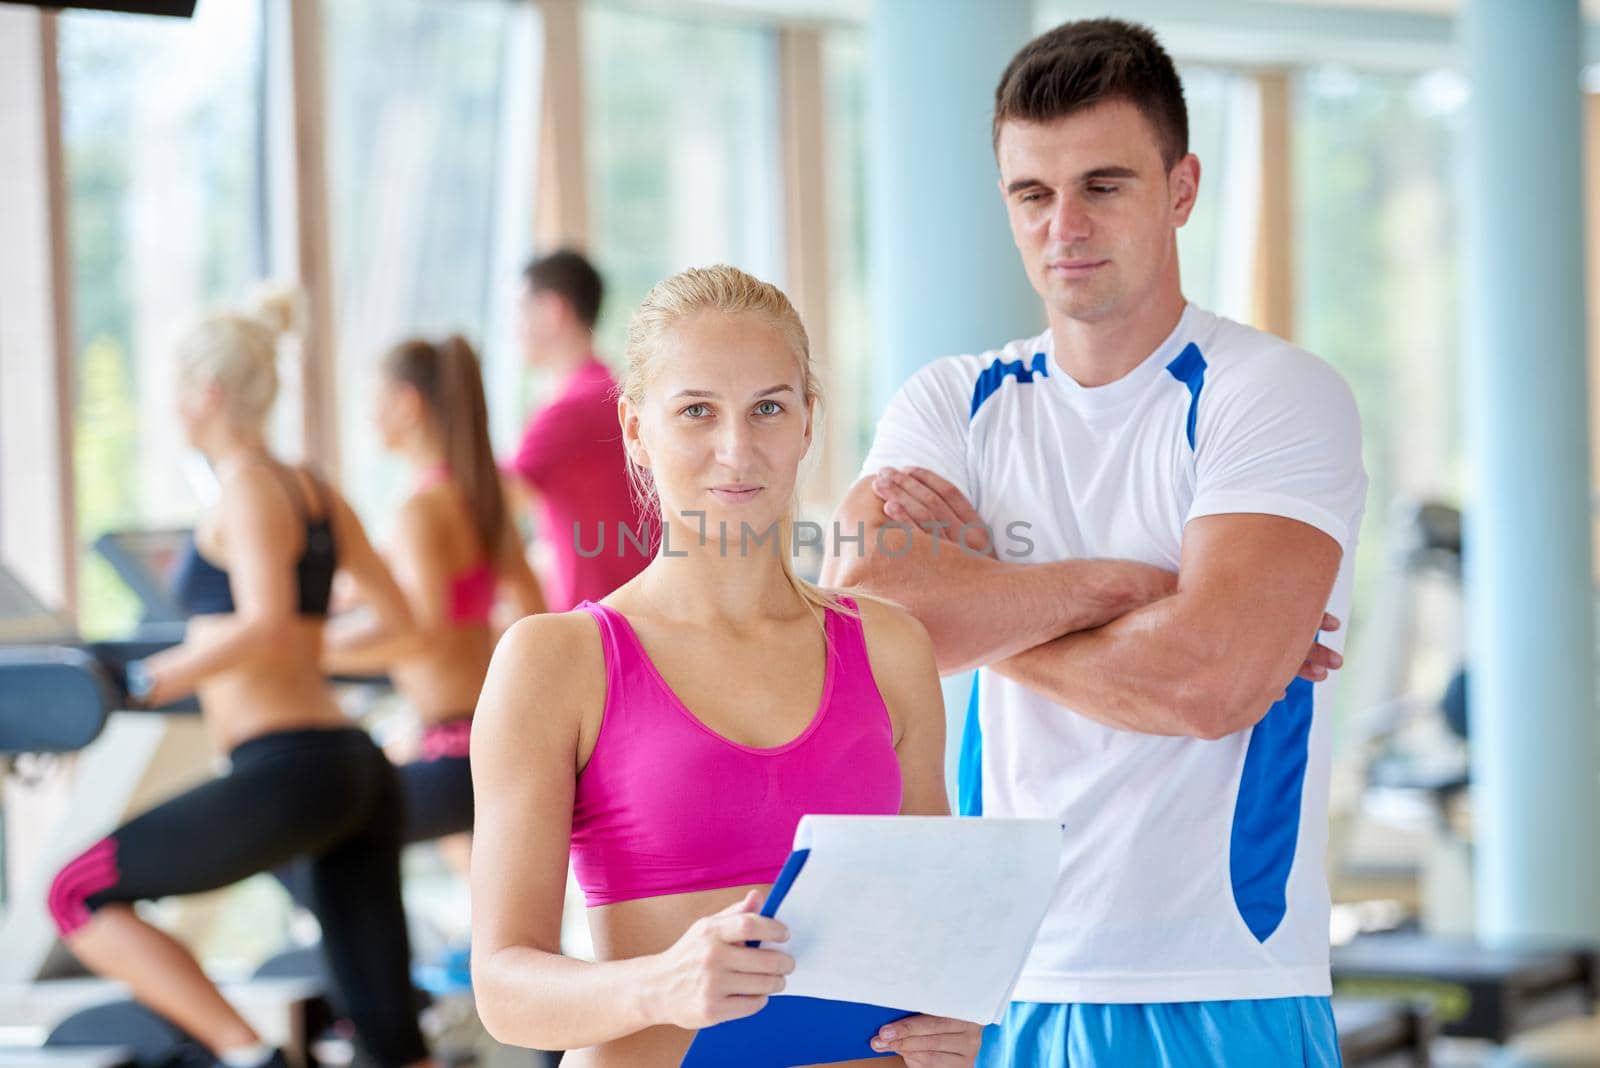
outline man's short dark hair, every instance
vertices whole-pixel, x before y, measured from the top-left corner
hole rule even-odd
[[[573,249],[562,249],[533,260],[524,268],[523,279],[533,293],[553,292],[565,299],[576,315],[588,328],[593,329],[598,320],[604,289],[600,274],[585,256]]]
[[[996,90],[992,135],[997,150],[1002,126],[1006,121],[1047,122],[1111,100],[1125,100],[1134,105],[1153,127],[1165,164],[1169,169],[1188,153],[1188,120],[1182,85],[1173,62],[1149,28],[1117,19],[1104,18],[1067,22],[1033,39],[1018,52],[1004,71]]]

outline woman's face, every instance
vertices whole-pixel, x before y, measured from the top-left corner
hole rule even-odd
[[[200,381],[187,377],[179,377],[176,398],[176,410],[186,444],[192,448],[199,448],[208,428],[220,418],[222,397],[220,387],[214,382]]]
[[[702,312],[667,330],[639,406],[620,401],[626,443],[636,462],[649,469],[659,495],[664,521],[699,528],[700,518],[687,513],[703,512],[705,528],[712,539],[725,529],[732,545],[740,545],[741,525],[750,526],[752,536],[764,537],[790,510],[801,461],[808,451],[812,435],[811,407],[804,396],[800,360],[778,329],[761,315]]]
[[[416,388],[407,383],[399,382],[380,371],[374,394],[373,421],[384,448],[391,452],[399,451],[409,439],[422,415],[422,399]]]

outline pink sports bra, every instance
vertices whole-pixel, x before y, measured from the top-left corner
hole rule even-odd
[[[733,742],[700,722],[667,686],[624,616],[610,607],[586,601],[577,606],[593,616],[600,630],[607,676],[604,717],[592,755],[577,782],[571,834],[571,863],[589,906],[702,890],[773,882],[789,853],[796,825],[803,814],[897,814],[903,787],[888,712],[872,674],[860,620],[831,610],[826,615],[827,660],[822,698],[813,720],[797,738],[781,746],[762,750]]]
[[[447,610],[451,622],[458,625],[487,625],[491,619],[497,585],[497,575],[487,563],[480,563],[475,566],[458,572],[451,577],[448,592]]]
[[[451,623],[462,626],[487,625],[491,620],[497,586],[497,575],[488,562],[484,561],[452,574],[448,580],[446,612]],[[424,489],[452,480],[448,469],[442,465],[424,471],[418,481],[418,489]]]

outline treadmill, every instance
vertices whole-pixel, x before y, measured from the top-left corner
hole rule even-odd
[[[21,753],[60,753],[80,750],[98,737],[112,708],[125,698],[118,664],[102,662],[91,646],[81,642],[64,615],[46,606],[11,573],[0,566],[0,762]]]
[[[144,621],[125,639],[84,643],[65,615],[48,607],[13,574],[0,565],[0,774],[21,754],[77,753],[100,736],[113,712],[131,707],[125,687],[126,664],[182,641],[185,621],[164,593],[166,572],[186,531],[165,531],[106,535],[95,546],[142,599]],[[84,977],[0,984],[0,1068],[137,1068],[139,1064],[167,1063],[182,1050],[183,1035],[164,1020],[125,999],[125,992],[114,983]],[[236,982],[228,991],[259,1028],[265,1023],[275,1042],[297,1048],[304,1044],[307,1024],[321,1003],[323,984],[312,977]],[[193,698],[158,709],[134,709],[159,714],[198,712]],[[20,917],[33,937],[42,918]],[[0,810],[0,858],[4,857],[4,813]],[[0,920],[9,921],[9,901],[0,900]],[[24,952],[23,947],[6,941],[7,951]],[[8,882],[0,870],[0,896]],[[21,1045],[12,1044],[18,1034],[26,1034]]]
[[[92,547],[113,569],[124,583],[140,600],[143,615],[141,626],[181,623],[187,615],[172,595],[172,586],[180,556],[192,532],[187,528],[113,530],[104,533],[95,540]]]

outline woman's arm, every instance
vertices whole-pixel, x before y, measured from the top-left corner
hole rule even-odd
[[[475,713],[471,744],[475,815],[471,868],[473,985],[480,1015],[488,1032],[500,1042],[533,1048],[566,1049],[595,1044],[640,1030],[652,1024],[641,998],[643,960],[594,965],[562,956],[559,943],[581,727],[603,703],[604,666],[590,620],[577,616],[539,616],[514,624],[497,645]]]
[[[944,779],[945,714],[933,643],[925,627],[906,611],[875,599],[858,595],[873,674],[898,732],[896,747],[902,769],[903,789],[901,815],[950,815]],[[981,1041],[981,1026],[972,1022],[919,1014],[885,1026],[871,1042],[875,1051],[899,1053],[907,1068],[956,1068],[973,1063]]]
[[[323,665],[329,673],[360,674],[379,672],[414,650],[425,640],[425,628],[417,627],[417,616],[442,615],[443,579],[440,575],[439,553],[433,549],[430,524],[414,498],[403,508],[397,524],[395,551],[396,570],[407,583],[404,589],[368,538],[358,517],[341,495],[327,491],[340,569],[354,581],[362,609],[331,621],[324,634]]]
[[[296,614],[294,562],[302,542],[296,531],[296,514],[279,479],[262,464],[241,469],[221,484],[214,518],[216,535],[228,572],[234,607],[233,613],[207,627],[203,639],[191,638],[144,661],[152,684],[141,699],[154,708],[188,696],[204,679],[248,661],[262,649],[278,643],[292,626]]]
[[[754,893],[724,912],[699,920],[663,954],[593,964],[561,955],[559,938],[581,738],[594,738],[605,698],[605,667],[594,623],[583,613],[533,616],[514,624],[498,644],[475,715],[471,746],[475,815],[471,869],[473,986],[479,1014],[488,1032],[502,1043],[554,1051],[601,1044],[664,1023],[692,1029],[759,1011],[792,967],[792,959],[777,950],[746,948],[744,940],[782,941],[787,935],[779,922],[758,915]]]
[[[895,747],[900,760],[903,786],[901,815],[950,815],[944,776],[945,712],[933,644],[925,627],[911,614],[889,603],[852,591],[860,610],[873,674],[896,730]]]

